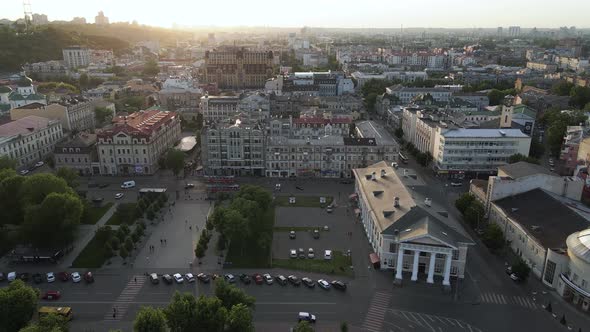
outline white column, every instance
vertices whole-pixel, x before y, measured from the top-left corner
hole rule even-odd
[[[398,253],[396,269],[396,279],[402,280],[403,259],[403,257],[404,249],[400,246],[398,246]]]
[[[444,273],[443,285],[448,286],[450,285],[450,271],[451,267],[452,253],[448,253],[446,257]]]
[[[420,251],[416,250],[414,253],[413,263],[411,280],[414,281],[416,281],[418,276],[418,272],[419,258]]]
[[[433,280],[435,264],[436,257],[436,253],[430,253],[430,257],[428,273],[427,282],[432,284],[434,282]]]

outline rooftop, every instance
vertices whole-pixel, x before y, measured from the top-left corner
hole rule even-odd
[[[139,135],[150,136],[153,131],[157,130],[165,124],[172,120],[176,117],[176,113],[156,110],[149,111],[141,111],[133,113],[127,116],[118,116],[113,119],[113,125],[100,131],[99,132],[99,136],[104,135],[111,136],[119,132],[123,132],[132,135]]]
[[[37,116],[32,115],[16,120],[12,121],[0,126],[0,137],[12,136],[22,134],[28,134],[37,130],[47,127],[52,120],[45,118]]]
[[[30,104],[24,105],[20,107],[14,108],[17,109],[39,109],[47,107],[45,106],[47,105],[37,102],[35,102]]]
[[[397,143],[388,131],[384,127],[377,123],[372,121],[364,121],[356,123],[356,130],[358,134],[361,138],[375,138],[378,145],[397,145]]]
[[[571,234],[589,227],[590,222],[559,201],[540,189],[535,189],[530,191],[498,200],[493,202],[499,207],[512,219],[523,227],[528,234],[537,240],[540,244],[546,248],[564,248],[566,243],[566,238]]]
[[[549,175],[556,176],[556,174],[551,172],[547,169],[539,165],[530,163],[523,161],[521,161],[516,163],[504,165],[498,167],[498,176],[509,177],[513,179],[517,179],[519,178],[537,174],[544,174]]]
[[[525,138],[529,137],[520,130],[518,129],[473,129],[459,128],[457,129],[452,129],[445,132],[442,134],[447,138],[508,138]]]

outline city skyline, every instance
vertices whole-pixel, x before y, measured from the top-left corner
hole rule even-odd
[[[94,23],[94,18],[100,10],[113,22],[129,22],[136,20],[141,24],[170,28],[174,25],[190,27],[230,27],[241,26],[296,27],[307,26],[333,28],[398,28],[402,25],[406,27],[435,28],[489,28],[515,26],[526,28],[557,28],[563,26],[589,27],[585,15],[590,9],[590,3],[582,3],[566,0],[561,2],[560,8],[577,8],[566,15],[555,16],[554,8],[540,6],[538,1],[528,0],[517,2],[506,0],[475,4],[471,1],[461,0],[451,0],[443,3],[435,0],[426,0],[407,2],[376,0],[371,1],[371,5],[361,6],[356,2],[351,0],[336,1],[330,0],[319,1],[301,0],[294,6],[286,9],[269,0],[255,0],[247,1],[229,0],[222,3],[197,3],[181,0],[172,0],[167,2],[167,7],[153,0],[143,1],[132,0],[123,2],[111,0],[87,2],[81,9],[74,0],[56,0],[51,2],[31,1],[32,13],[47,14],[50,21],[59,20],[68,21],[75,17],[85,17],[88,23]],[[12,0],[0,18],[15,20],[24,17],[22,1]]]

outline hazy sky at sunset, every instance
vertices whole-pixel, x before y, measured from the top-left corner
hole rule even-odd
[[[291,1],[269,0],[102,0],[31,0],[32,12],[47,14],[50,20],[70,20],[76,16],[85,17],[89,23],[94,23],[94,17],[100,9],[110,18],[111,22],[136,20],[142,24],[169,27],[174,23],[181,25],[208,26],[272,26],[295,27],[307,26],[322,27],[384,28],[388,27],[397,28],[402,24],[407,27],[491,27],[517,25],[524,27],[554,27],[574,25],[580,28],[589,26],[590,0],[561,0],[557,2],[545,0],[403,0],[366,0],[362,1],[344,0],[299,0]],[[3,5],[0,14],[0,18],[16,19],[24,16],[22,0],[1,0]]]

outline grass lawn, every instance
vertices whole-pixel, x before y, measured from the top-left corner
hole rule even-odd
[[[108,258],[106,256],[104,252],[105,247],[103,243],[97,240],[96,235],[80,253],[73,262],[72,267],[79,268],[100,268]]]
[[[272,241],[267,250],[260,250],[256,244],[256,237],[251,238],[253,239],[248,240],[244,246],[242,255],[241,248],[237,245],[230,244],[226,259],[226,262],[231,262],[231,267],[240,268],[264,268],[270,266],[270,253],[272,249]],[[263,221],[265,229],[269,232],[271,240],[272,238],[272,234],[275,218],[275,210],[274,206],[271,206],[264,216]]]
[[[106,225],[120,225],[125,222],[129,225],[133,224],[135,220],[133,215],[135,210],[136,203],[121,203],[117,208],[117,210],[106,223]]]
[[[87,215],[85,219],[81,220],[81,224],[96,224],[99,219],[111,208],[114,203],[110,202],[108,202],[108,203],[100,207],[92,206],[87,210]]]
[[[276,206],[295,207],[318,207],[322,208],[327,206],[331,204],[334,198],[330,196],[322,196],[326,198],[326,203],[322,204],[320,202],[320,196],[294,196],[296,199],[296,204],[289,204],[289,196],[277,196],[274,201]]]
[[[313,259],[273,259],[273,268],[281,268],[311,272],[340,275],[353,276],[353,272],[350,267],[351,265],[351,259],[338,251],[333,251],[333,260]]]

